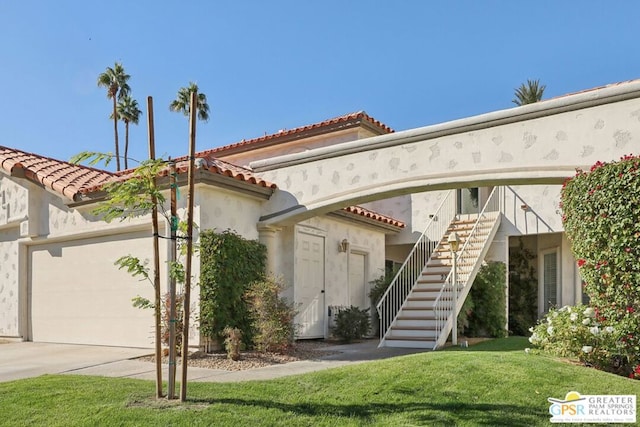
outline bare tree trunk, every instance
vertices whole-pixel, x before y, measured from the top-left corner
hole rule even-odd
[[[193,91],[191,95],[190,126],[189,158],[188,179],[187,229],[186,235],[187,241],[187,246],[185,276],[185,282],[183,320],[182,358],[181,363],[182,370],[180,398],[182,402],[186,401],[187,395],[187,371],[189,328],[190,304],[191,278],[192,272],[193,236],[193,218],[194,198],[195,146],[196,134],[197,92]]]
[[[128,156],[129,136],[129,120],[125,121],[125,138],[124,159],[124,170],[128,169]]]
[[[117,171],[120,171],[120,161],[119,150],[118,129],[117,124],[118,120],[117,113],[116,94],[114,94],[113,99],[113,113],[114,127],[115,145],[115,149],[116,165]]]
[[[168,386],[167,399],[175,399],[176,360],[176,278],[173,276],[169,278],[169,297],[170,301],[169,314],[169,355],[168,378]],[[177,229],[178,225],[177,210],[177,188],[176,165],[174,161],[169,158],[170,205],[170,212],[171,218],[170,225],[171,229],[170,250],[170,263],[175,263],[177,258]]]
[[[161,339],[161,306],[160,283],[159,241],[157,200],[155,196],[152,196],[152,218],[153,238],[154,260],[154,287],[155,295],[154,299],[155,309],[155,351],[156,373],[156,397],[160,399],[163,395],[162,384],[162,362]],[[149,145],[149,156],[151,160],[155,160],[155,145],[153,119],[153,105],[152,96],[147,97],[148,119]],[[154,184],[157,179],[153,176]]]

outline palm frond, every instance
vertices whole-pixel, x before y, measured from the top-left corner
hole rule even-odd
[[[93,166],[103,161],[105,168],[115,156],[111,153],[104,153],[87,151],[83,151],[73,156],[69,161],[69,163],[78,165],[85,162],[89,165]]]
[[[185,116],[189,116],[190,112],[190,105],[191,93],[196,92],[197,94],[197,115],[199,120],[207,122],[210,117],[209,112],[210,110],[205,93],[200,93],[197,84],[193,82],[189,82],[189,86],[180,88],[177,93],[176,99],[171,102],[169,106],[170,111],[182,113]]]
[[[126,123],[132,123],[137,124],[139,123],[139,119],[142,113],[138,106],[138,102],[129,95],[125,95],[118,101],[117,108],[118,119],[123,121]]]
[[[539,79],[533,80],[527,79],[527,84],[523,83],[519,88],[515,89],[515,99],[512,100],[513,103],[520,106],[537,102],[541,100],[545,89],[546,89],[546,85],[540,85]]]

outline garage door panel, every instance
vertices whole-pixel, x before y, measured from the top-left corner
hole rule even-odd
[[[149,282],[133,278],[124,270],[119,270],[113,263],[123,255],[132,255],[144,260],[152,260],[152,240],[147,233],[136,233],[35,246],[30,248],[30,308],[32,337],[33,341],[122,346],[151,347],[153,343],[153,311],[133,307],[131,299],[137,295],[153,299],[153,289]],[[166,251],[161,246],[161,255]]]

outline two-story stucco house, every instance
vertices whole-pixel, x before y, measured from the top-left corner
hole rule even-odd
[[[391,265],[403,266],[380,306],[382,345],[436,348],[443,344],[481,263],[486,259],[507,262],[521,244],[535,257],[531,261],[538,280],[538,296],[531,303],[541,315],[552,305],[574,304],[583,300],[580,276],[562,228],[559,200],[562,182],[574,174],[575,168],[615,159],[640,149],[640,80],[598,88],[533,104],[397,133],[363,112],[356,113],[198,153],[195,220],[201,229],[233,229],[247,238],[258,239],[268,247],[268,269],[290,285],[287,295],[299,305],[300,338],[327,337],[330,307],[350,305],[369,307],[369,283]],[[40,341],[136,346],[151,346],[151,315],[131,307],[131,297],[151,290],[112,266],[124,247],[143,258],[151,254],[149,218],[107,225],[89,213],[99,200],[99,185],[113,178],[113,174],[3,147],[0,157],[0,336]],[[450,249],[459,242],[455,280]],[[199,344],[196,331],[192,343]]]
[[[0,158],[0,336],[34,341],[146,347],[152,346],[152,313],[132,307],[131,298],[137,295],[152,297],[152,287],[129,276],[114,266],[114,261],[124,254],[151,260],[152,244],[149,216],[108,224],[91,214],[101,199],[100,185],[114,178],[115,174],[1,146]],[[328,307],[353,305],[369,308],[369,281],[379,276],[384,268],[385,235],[400,232],[404,223],[357,206],[350,206],[305,220],[291,226],[260,227],[261,206],[277,188],[277,184],[265,181],[240,165],[257,152],[276,154],[303,151],[313,147],[389,132],[388,128],[363,114],[357,113],[296,129],[198,153],[194,219],[200,229],[233,230],[248,239],[260,239],[269,247],[270,260],[279,259],[279,266],[269,265],[271,272],[284,277],[291,286],[287,296],[296,301],[299,312],[299,338],[320,338],[328,335]],[[186,176],[186,161],[178,159],[179,182],[184,183]],[[161,240],[164,263],[169,253],[165,241]],[[182,192],[180,215],[184,213],[186,187]],[[198,335],[193,334],[194,345],[198,345]],[[167,224],[161,224],[162,231],[166,234]],[[162,279],[165,284],[166,271],[162,271]],[[277,230],[278,243],[272,238]]]

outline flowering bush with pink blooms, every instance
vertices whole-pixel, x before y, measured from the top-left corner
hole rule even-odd
[[[585,284],[585,291],[590,298],[590,305],[594,310],[598,323],[615,327],[622,367],[620,372],[632,377],[640,361],[640,156],[627,155],[615,163],[598,162],[588,171],[578,170],[575,176],[567,181],[563,187],[562,196],[563,223]]]

